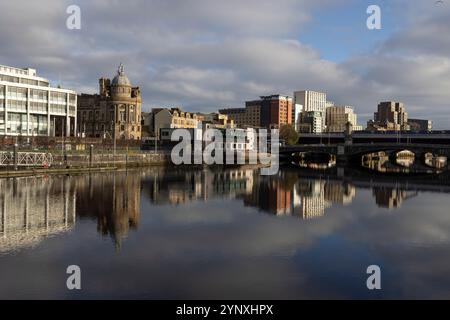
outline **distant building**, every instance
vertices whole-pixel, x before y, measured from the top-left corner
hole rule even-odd
[[[125,75],[122,63],[118,69],[117,74],[112,81],[106,78],[99,79],[99,94],[81,94],[78,98],[78,130],[82,136],[133,140],[141,140],[141,92],[139,87],[132,87],[129,78]]]
[[[229,109],[223,109],[219,110],[219,113],[228,115],[234,121],[236,125],[243,128],[250,127],[279,128],[284,125],[289,124],[293,124],[292,112],[293,102],[292,98],[288,96],[276,95],[272,95],[270,96],[261,96],[259,100],[247,101],[245,108]]]
[[[4,66],[0,66],[0,135],[21,136],[75,136],[77,125],[77,97],[75,91],[65,89],[50,87],[48,80],[37,76],[36,70],[28,68],[24,69]]]
[[[202,145],[203,147],[211,143],[215,143],[215,150],[246,151],[254,150],[257,140],[256,131],[251,128],[244,129],[240,128],[229,128],[225,129],[215,128],[220,131],[222,135],[222,142],[218,142],[210,140],[208,141],[204,140],[204,128],[198,127],[200,128],[185,128],[189,133],[192,140],[192,148],[195,141],[202,141]],[[178,144],[178,141],[172,141],[171,139],[173,132],[180,128],[160,128],[160,140],[163,145],[174,145]]]
[[[261,109],[259,105],[253,105],[249,106],[246,106],[246,108],[236,108],[220,109],[218,113],[225,114],[230,118],[234,120],[235,125],[242,128],[251,127],[260,127],[261,119]]]
[[[378,109],[374,116],[374,120],[370,120],[368,123],[367,129],[371,131],[399,131],[404,130],[406,131],[410,129],[408,122],[408,115],[406,111],[403,103],[390,101],[388,102],[382,102],[378,105]]]
[[[300,121],[301,113],[303,110],[303,105],[297,104],[296,103],[293,107],[293,117],[292,119],[294,127],[297,132],[299,131],[299,127]]]
[[[169,109],[153,109],[154,132],[157,137],[161,138],[161,129],[176,129],[180,128],[189,129],[197,129],[201,128],[201,121],[196,113],[185,112],[179,108],[173,108]]]
[[[317,115],[320,113],[320,117],[322,121],[320,130],[315,130],[322,132],[325,130],[325,117],[326,109],[328,104],[327,97],[326,93],[307,90],[302,91],[298,91],[294,92],[294,104],[298,104],[304,106],[302,111],[306,113],[313,112]]]
[[[202,126],[203,130],[212,129],[231,129],[235,127],[235,125],[234,120],[230,119],[228,115],[224,114],[216,113],[206,113],[208,114],[201,113],[197,113],[197,117],[201,118],[202,120]]]
[[[143,138],[152,136],[150,130],[151,130],[151,126],[153,114],[149,112],[141,112],[141,137]]]
[[[349,106],[329,106],[326,110],[326,132],[344,132],[346,129],[347,123],[350,123],[352,125],[353,131],[362,131],[362,126],[358,126],[357,121],[357,116],[354,112],[353,108]]]
[[[417,119],[410,119],[409,118],[408,123],[410,127],[410,130],[415,131],[427,131],[429,132],[433,130],[433,123],[431,120]]]
[[[323,113],[318,111],[304,111],[300,114],[300,118],[298,126],[298,132],[303,133],[322,133],[323,131]]]

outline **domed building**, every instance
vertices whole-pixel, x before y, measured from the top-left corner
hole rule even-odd
[[[111,80],[107,78],[99,78],[99,94],[82,94],[78,96],[78,131],[81,136],[103,138],[111,138],[129,140],[141,140],[141,94],[140,87],[133,87],[125,73],[123,64],[120,64],[117,71],[117,75]]]

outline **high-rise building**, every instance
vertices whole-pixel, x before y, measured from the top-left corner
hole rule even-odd
[[[344,132],[346,129],[347,123],[350,123],[352,125],[353,131],[361,131],[363,126],[358,126],[357,121],[357,116],[354,112],[353,107],[347,106],[329,106],[326,110],[326,132]]]
[[[409,118],[408,123],[410,127],[410,130],[417,131],[427,131],[429,132],[433,130],[433,123],[431,120],[419,119],[410,119]]]
[[[219,113],[228,115],[230,119],[234,120],[235,124],[240,127],[254,127],[277,128],[287,124],[293,124],[292,112],[293,102],[292,98],[288,96],[276,95],[272,95],[270,96],[261,96],[259,100],[247,101],[245,108],[231,109],[223,109],[219,110]]]
[[[319,92],[306,90],[307,91],[298,91],[294,92],[294,104],[298,104],[303,105],[303,111],[312,111],[325,112],[327,105],[327,98],[326,93]]]
[[[250,101],[246,102],[246,107],[260,107],[260,126],[268,128],[279,128],[284,125],[292,124],[292,110],[293,102],[292,98],[288,96],[276,95],[269,96],[261,96],[259,100]]]
[[[322,122],[320,130],[310,131],[313,132],[323,132],[325,129],[325,114],[328,102],[326,93],[314,91],[306,90],[298,91],[294,92],[294,104],[298,104],[303,106],[303,112],[311,114],[310,112],[314,112],[314,113],[318,119],[320,112],[320,118]],[[300,125],[299,129],[303,128],[303,131],[305,126]],[[310,118],[307,115],[306,118]]]
[[[37,76],[36,70],[28,68],[24,69],[4,66],[0,66],[0,135],[23,136],[75,136],[77,125],[77,96],[75,91],[59,88],[50,87],[48,80]]]
[[[139,87],[133,87],[129,79],[125,74],[123,65],[121,64],[118,69],[117,74],[112,80],[105,78],[99,79],[99,94],[83,94],[78,97],[78,130],[82,136],[134,140],[141,140],[141,92]]]
[[[411,128],[408,124],[408,115],[405,108],[403,103],[391,101],[386,102],[381,102],[378,106],[378,110],[374,114],[374,120],[369,120],[367,129],[375,131],[395,131],[408,130]]]

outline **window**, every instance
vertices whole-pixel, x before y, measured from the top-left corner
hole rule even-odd
[[[65,114],[66,112],[66,106],[61,105],[59,104],[51,103],[50,106],[50,112],[53,113]]]
[[[133,105],[131,106],[130,107],[130,122],[132,122],[132,123],[136,122],[135,115],[135,110]]]
[[[74,94],[69,94],[69,104],[71,105],[75,105],[76,103],[76,95]]]
[[[11,99],[26,99],[27,97],[27,89],[25,88],[9,87],[8,90],[8,98]]]
[[[36,100],[47,101],[47,91],[32,89],[30,91],[30,99]]]
[[[67,94],[59,92],[51,92],[50,95],[50,101],[54,103],[62,104],[66,104],[67,100]]]
[[[31,85],[34,85],[36,86],[40,83],[36,80],[34,80],[22,78],[20,79],[20,83]]]
[[[31,103],[30,101],[30,111],[33,112],[46,112],[47,110],[47,103],[40,102],[36,102],[32,101]]]
[[[121,122],[125,122],[126,120],[126,116],[125,111],[120,111],[119,116],[119,121]]]
[[[20,100],[8,100],[8,109],[18,111],[26,112],[27,105],[26,101]]]

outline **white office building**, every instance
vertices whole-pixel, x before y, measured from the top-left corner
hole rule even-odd
[[[314,129],[313,132],[317,133],[325,131],[325,123],[326,109],[328,105],[326,93],[314,91],[306,90],[302,91],[298,91],[294,92],[294,104],[302,105],[303,107],[302,111],[310,116],[313,113],[316,117],[316,118],[320,117],[321,123],[321,129]]]
[[[28,68],[24,69],[4,66],[0,66],[0,136],[76,136],[77,108],[77,96],[75,91],[50,87],[49,81],[36,75],[36,70]]]
[[[327,105],[327,97],[326,93],[311,91],[305,90],[307,91],[298,91],[294,92],[294,104],[298,104],[303,106],[303,111],[313,111],[320,112],[324,113],[326,109]]]

